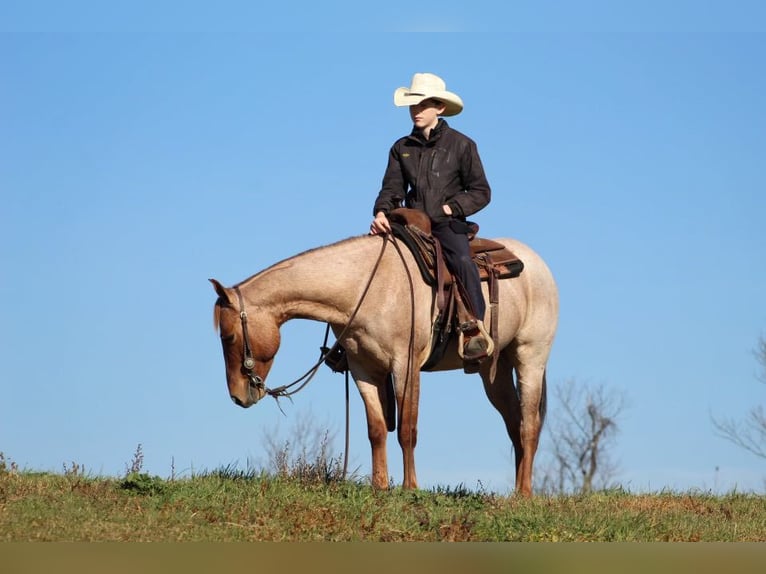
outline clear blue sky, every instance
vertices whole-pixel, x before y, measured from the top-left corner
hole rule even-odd
[[[438,73],[466,104],[450,124],[476,139],[494,193],[492,203],[477,218],[486,237],[514,236],[536,248],[551,266],[561,291],[561,321],[548,372],[551,388],[569,379],[611,387],[629,397],[614,454],[620,465],[619,481],[632,490],[764,488],[765,463],[714,435],[710,415],[740,417],[766,398],[752,351],[766,328],[766,73],[765,9],[758,2],[642,2],[637,9],[616,8],[610,3],[504,3],[466,14],[464,3],[442,2],[438,16],[418,8],[388,7],[384,16],[357,2],[345,11],[218,4],[204,13],[190,3],[79,3],[3,2],[0,16],[0,450],[24,468],[59,471],[73,460],[95,474],[121,475],[140,442],[147,472],[159,475],[265,462],[264,436],[285,433],[307,416],[336,433],[336,450],[342,450],[344,379],[324,367],[309,387],[281,408],[268,398],[247,411],[231,405],[226,389],[220,343],[212,325],[213,292],[209,276],[230,285],[291,254],[366,232],[391,142],[410,130],[408,111],[393,107],[392,92],[422,70]],[[424,375],[417,461],[421,486],[466,484],[504,491],[513,485],[511,445],[477,378],[457,372]],[[319,323],[293,321],[283,328],[283,345],[269,379],[273,386],[296,378],[316,359],[324,330]],[[370,458],[361,400],[352,392],[351,465],[368,474]],[[358,18],[375,21],[385,32],[338,33]],[[392,434],[388,444],[392,478],[402,482],[399,446]],[[560,416],[553,401],[548,421]]]

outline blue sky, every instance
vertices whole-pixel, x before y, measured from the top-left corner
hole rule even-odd
[[[464,17],[448,1],[438,18],[380,16],[382,32],[331,33],[356,16],[296,11],[293,33],[273,31],[272,22],[285,27],[286,7],[263,14],[235,4],[219,24],[191,7],[172,20],[174,4],[104,10],[84,1],[80,12],[7,1],[0,10],[0,274],[0,450],[25,468],[59,471],[73,460],[95,474],[122,474],[140,442],[147,472],[159,475],[265,461],[264,436],[284,434],[307,416],[336,433],[336,448],[342,449],[344,379],[325,368],[291,403],[267,400],[245,411],[228,400],[219,340],[212,326],[213,292],[209,276],[230,285],[285,257],[367,231],[390,143],[411,129],[407,111],[393,106],[392,92],[420,71],[436,72],[465,100],[465,111],[449,123],[476,139],[493,192],[493,202],[476,217],[486,237],[514,236],[534,247],[548,262],[560,286],[561,320],[548,372],[551,387],[570,379],[616,389],[629,399],[614,452],[621,470],[617,480],[633,490],[764,488],[765,463],[714,434],[710,415],[739,417],[766,398],[752,351],[766,330],[766,230],[766,106],[764,10],[753,3],[674,3],[672,9],[650,2],[630,10],[595,1],[553,11],[550,18],[531,4],[509,3]],[[457,372],[424,375],[417,463],[421,485],[482,485],[502,492],[512,486],[511,445],[477,378]],[[315,361],[324,332],[322,324],[294,320],[283,327],[283,344],[270,378],[272,386],[295,379]],[[351,465],[366,474],[370,463],[361,399],[352,393]],[[401,483],[400,449],[391,434],[388,447],[392,478]],[[485,33],[413,33],[423,30],[481,31]],[[548,421],[559,416],[552,402]]]

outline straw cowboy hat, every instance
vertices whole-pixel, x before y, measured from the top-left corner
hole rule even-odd
[[[434,98],[444,103],[445,109],[442,116],[453,116],[459,114],[463,108],[463,103],[461,98],[457,95],[446,90],[446,83],[439,77],[430,73],[415,73],[410,87],[401,87],[396,90],[394,94],[394,102],[396,106],[408,106],[415,105],[429,98]]]

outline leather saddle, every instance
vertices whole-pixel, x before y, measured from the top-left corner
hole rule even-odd
[[[424,281],[436,289],[436,300],[439,313],[433,327],[432,348],[430,356],[421,369],[427,371],[436,366],[444,354],[451,337],[455,332],[455,325],[466,320],[467,314],[460,287],[447,267],[438,240],[431,235],[431,220],[424,211],[407,208],[397,208],[388,214],[394,235],[408,246],[414,257]],[[519,277],[525,265],[513,252],[501,243],[488,239],[477,237],[478,224],[468,223],[469,229],[468,236],[473,260],[477,265],[481,280],[488,283],[490,310],[490,336],[496,340],[497,332],[498,280]],[[497,351],[493,358],[493,375],[497,358]]]
[[[415,256],[420,271],[426,283],[433,286],[438,285],[443,278],[442,287],[448,287],[454,281],[454,277],[449,271],[441,254],[440,246],[437,239],[431,235],[431,220],[424,211],[408,208],[398,208],[389,213],[388,217],[395,235],[405,243]],[[482,281],[488,281],[493,275],[499,279],[519,276],[523,269],[523,262],[509,249],[502,244],[493,240],[477,237],[478,225],[474,223],[467,223],[471,230],[469,234],[469,244],[474,262],[477,264]]]

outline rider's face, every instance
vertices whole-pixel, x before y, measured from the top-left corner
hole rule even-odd
[[[438,123],[438,116],[444,112],[445,108],[444,104],[436,100],[430,98],[409,107],[411,117],[415,126],[421,130],[426,128],[431,129]]]

